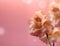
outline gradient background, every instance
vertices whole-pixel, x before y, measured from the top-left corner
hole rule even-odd
[[[1,33],[4,35],[0,35],[0,46],[49,46],[45,44],[38,39],[38,38],[31,36],[30,35],[28,32],[29,31],[28,28],[29,30],[28,25],[28,21],[30,17],[31,19],[31,17],[35,11],[40,10],[44,11],[46,14],[48,9],[48,4],[52,1],[50,0],[24,0],[26,1],[22,0],[0,0],[0,27],[3,27],[4,31],[4,33]],[[59,46],[59,42],[58,41],[57,46]],[[41,4],[42,4],[42,5],[41,6]]]

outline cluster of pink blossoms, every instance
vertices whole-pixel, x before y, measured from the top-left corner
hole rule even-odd
[[[60,14],[59,3],[54,2],[50,4],[49,8],[48,15],[46,15],[41,11],[36,11],[33,16],[29,21],[29,32],[32,36],[36,36],[37,37],[42,41],[47,44],[49,43],[52,44],[50,43],[54,43],[58,41],[59,41],[60,37]]]

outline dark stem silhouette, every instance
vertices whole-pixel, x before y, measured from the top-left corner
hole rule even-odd
[[[53,41],[53,45],[51,43],[47,33],[46,32],[46,36],[49,44],[51,46],[55,46],[55,43]]]

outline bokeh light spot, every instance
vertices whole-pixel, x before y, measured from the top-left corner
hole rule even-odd
[[[0,36],[3,35],[4,35],[5,31],[3,27],[0,27]]]
[[[31,4],[33,1],[34,0],[21,0],[26,4]]]
[[[44,0],[40,0],[38,4],[39,7],[43,9],[45,9],[45,8],[47,4],[48,3]]]

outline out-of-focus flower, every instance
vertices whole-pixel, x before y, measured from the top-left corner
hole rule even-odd
[[[60,29],[58,27],[54,27],[53,31],[48,34],[50,39],[50,42],[53,42],[60,41],[59,38],[60,40]]]
[[[41,13],[39,11],[34,14],[34,16],[30,20],[29,22],[30,33],[31,35],[38,36],[40,34],[41,31],[41,28],[42,28],[42,23],[41,22],[42,21],[42,18],[41,17],[43,17],[41,12]],[[39,14],[40,13],[40,14]],[[40,17],[41,16],[41,17]]]
[[[60,36],[60,34],[59,36],[60,31],[59,27],[60,29],[60,23],[59,25],[60,21],[60,4],[59,0],[54,0],[56,1],[51,2],[49,6],[49,12],[52,19],[52,23],[54,26],[54,28],[50,34],[52,34],[49,36],[51,36],[50,40],[55,41],[53,40],[57,41]],[[54,33],[53,34],[53,32],[54,32]],[[58,34],[58,32],[59,32],[59,33]]]
[[[60,3],[55,1],[58,1],[56,0],[50,4],[49,7],[49,13],[53,15],[55,20],[56,20],[60,19]]]
[[[30,31],[29,31],[31,35],[39,37],[39,39],[45,43],[48,43],[48,40],[46,34],[47,32],[50,42],[56,42],[57,38],[55,37],[58,37],[59,34],[60,37],[59,33],[57,36],[57,33],[55,32],[59,31],[58,28],[56,28],[53,26],[51,21],[46,19],[45,16],[47,15],[42,14],[41,10],[40,12],[38,11],[39,12],[35,12],[34,16],[30,19],[29,23],[29,27]]]
[[[30,34],[34,36],[36,36],[42,41],[47,44],[48,42],[51,46],[51,43],[54,43],[57,41],[60,41],[59,38],[60,40],[60,10],[59,6],[60,4],[55,2],[54,2],[50,5],[49,10],[49,15],[45,15],[43,12],[39,11],[35,12],[32,18],[30,19],[29,24]],[[58,6],[58,4],[59,4],[59,5]],[[50,17],[50,18],[49,19],[49,17]],[[53,45],[54,45],[55,44],[53,44]]]
[[[46,14],[45,16],[44,13],[40,11],[36,11],[38,12],[35,12],[34,16],[30,19],[29,23],[30,33],[31,35],[39,37],[40,40],[46,43],[47,43],[46,40],[47,40],[46,35],[45,33],[49,31],[47,29],[49,28],[47,26],[49,26],[48,22],[49,24],[49,22],[46,21],[45,26],[42,24],[45,22],[45,18]],[[48,28],[44,28],[46,27],[47,27]],[[45,29],[47,30],[44,30]],[[48,25],[47,25],[47,24],[48,24]]]

